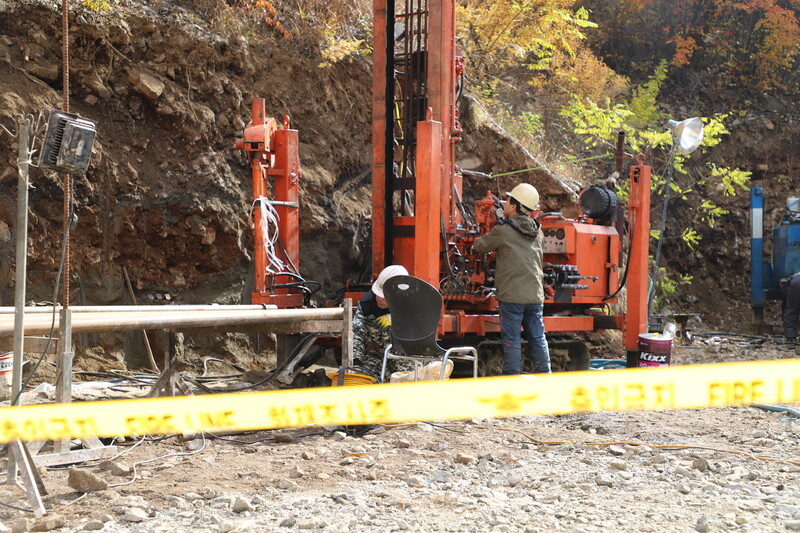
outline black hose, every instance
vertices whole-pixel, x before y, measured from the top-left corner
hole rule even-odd
[[[259,381],[248,386],[237,390],[244,390],[254,388],[270,381],[287,367],[297,356],[300,353],[301,349],[311,337],[316,337],[319,333],[314,332],[307,335],[295,346],[290,354],[283,363],[266,377]]]
[[[607,296],[603,297],[603,301],[606,301],[616,296],[622,289],[626,284],[629,271],[631,258],[632,254],[632,248],[635,224],[635,215],[632,218],[632,224],[630,224],[629,239],[631,246],[629,246],[628,255],[626,259],[626,264],[624,272],[621,280],[617,290]]]

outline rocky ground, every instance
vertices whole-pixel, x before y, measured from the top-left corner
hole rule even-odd
[[[425,422],[374,428],[358,436],[346,428],[313,428],[206,437],[182,443],[177,437],[133,439],[118,442],[120,453],[109,462],[48,469],[42,474],[49,493],[44,499],[48,514],[36,520],[30,512],[0,508],[0,531],[214,532],[314,531],[319,532],[374,531],[531,532],[800,531],[800,428],[797,419],[783,413],[751,407],[677,411],[578,414],[470,421],[465,423]],[[775,339],[709,335],[696,338],[694,345],[675,347],[674,364],[796,357],[796,352]],[[22,490],[5,484],[0,489],[0,503],[30,508]]]

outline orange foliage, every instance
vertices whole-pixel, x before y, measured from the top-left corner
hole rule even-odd
[[[266,0],[237,0],[235,6],[251,16],[261,20],[274,29],[282,36],[287,39],[291,39],[292,35],[277,18],[277,11],[273,4]]]
[[[669,64],[675,67],[680,67],[689,64],[691,58],[698,46],[697,42],[694,38],[677,35],[672,38],[670,42],[675,45],[675,53]]]
[[[738,36],[734,43],[718,47],[718,51],[725,54],[727,70],[738,76],[744,81],[754,84],[759,90],[782,89],[786,88],[785,78],[790,72],[797,58],[800,41],[800,25],[797,20],[800,15],[800,3],[793,1],[789,2],[778,0],[750,0],[738,2],[715,0],[717,6],[715,23],[710,30],[711,34],[720,37]]]
[[[669,59],[673,77],[693,71],[718,88],[738,89],[800,91],[800,76],[796,75],[800,54],[800,0],[586,0],[595,20],[603,33],[600,42],[601,54],[612,67],[622,72],[644,75],[649,71],[649,66],[663,59]]]

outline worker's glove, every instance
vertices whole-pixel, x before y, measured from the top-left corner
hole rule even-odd
[[[391,325],[392,323],[390,314],[386,314],[378,317],[377,316],[376,322],[378,326],[384,329],[388,329]]]

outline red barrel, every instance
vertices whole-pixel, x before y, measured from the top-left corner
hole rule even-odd
[[[640,334],[638,338],[638,358],[637,367],[670,367],[671,359],[672,337],[656,333],[648,333],[646,334]]]

